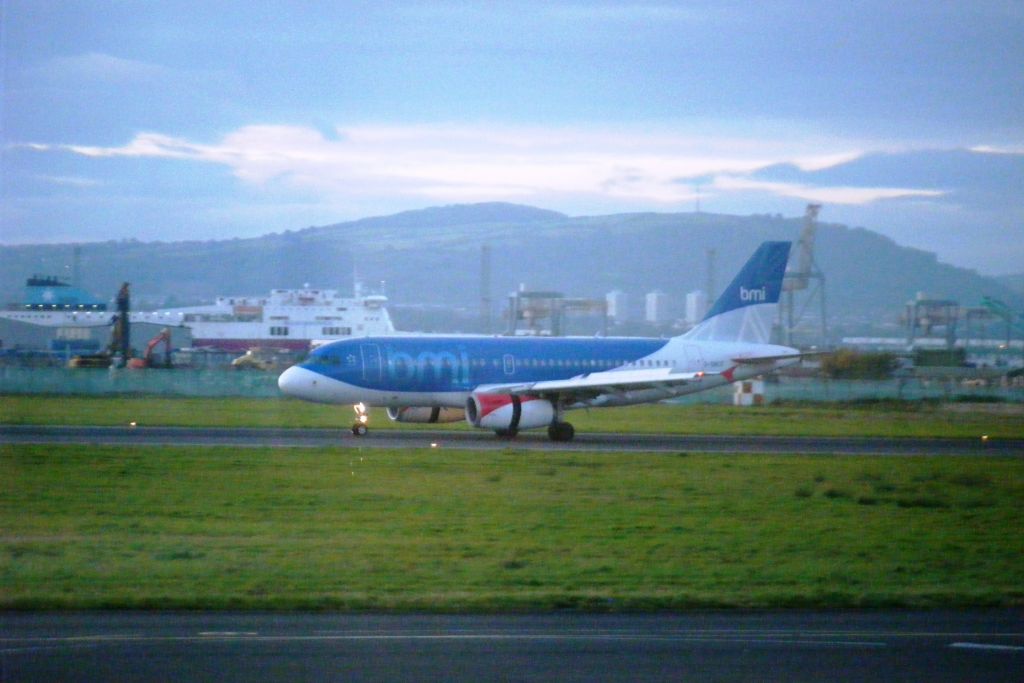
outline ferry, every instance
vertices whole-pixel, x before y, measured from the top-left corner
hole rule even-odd
[[[31,324],[50,327],[96,327],[109,325],[114,312],[109,310],[107,302],[99,299],[62,279],[52,276],[34,275],[27,279],[22,302],[0,310],[0,318]]]
[[[308,285],[298,289],[273,289],[268,296],[218,296],[213,304],[188,307],[162,309],[150,312],[134,312],[130,314],[130,321],[169,325],[181,325],[191,330],[193,348],[243,353],[252,348],[273,349],[292,352],[308,351],[313,343],[365,336],[391,335],[395,330],[386,306],[388,299],[384,294],[365,293],[357,282],[353,297],[344,297],[337,290],[313,288]]]

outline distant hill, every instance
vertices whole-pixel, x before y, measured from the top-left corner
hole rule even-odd
[[[598,297],[615,288],[627,291],[638,306],[644,294],[657,288],[670,294],[680,312],[685,294],[707,283],[707,248],[716,249],[716,287],[722,288],[763,239],[797,239],[803,219],[764,215],[737,216],[702,213],[659,214],[649,213],[577,217],[515,204],[489,203],[440,207],[244,239],[178,242],[115,241],[80,245],[82,286],[100,296],[112,296],[122,281],[131,281],[136,302],[173,306],[208,299],[221,294],[260,294],[279,287],[295,287],[305,284],[350,291],[354,270],[371,287],[385,280],[387,293],[396,304],[433,303],[477,307],[480,296],[480,249],[485,243],[492,248],[492,300],[499,302],[522,282],[532,289],[558,290],[573,296]],[[867,229],[822,223],[818,234],[816,259],[827,278],[830,313],[848,318],[895,319],[905,302],[921,292],[975,306],[984,294],[1009,300],[1015,295],[1007,283],[937,261],[933,253],[907,248]],[[19,300],[24,279],[33,273],[71,275],[72,245],[30,245],[0,247],[0,294],[7,303]]]
[[[997,277],[996,280],[1008,288],[1012,290],[1020,297],[1024,297],[1024,273],[1021,274],[1007,275]],[[1020,305],[1018,309],[1024,309],[1024,305]]]

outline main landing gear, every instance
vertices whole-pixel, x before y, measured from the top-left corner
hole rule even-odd
[[[367,408],[363,403],[359,403],[354,406],[354,410],[356,414],[356,420],[351,429],[353,435],[361,437],[366,435],[368,432],[368,413]]]
[[[571,441],[574,437],[575,432],[574,428],[570,423],[558,421],[551,424],[548,428],[548,435],[550,440],[558,442],[566,442]]]
[[[557,442],[566,442],[571,441],[574,437],[575,431],[573,426],[567,422],[557,421],[548,426],[548,435],[550,440]],[[495,429],[496,436],[501,439],[514,439],[518,434],[519,429]]]
[[[561,401],[555,401],[555,414],[551,423],[548,427],[548,435],[550,440],[556,442],[569,442],[574,438],[575,432],[574,428],[570,423],[566,422],[562,419],[565,409]]]

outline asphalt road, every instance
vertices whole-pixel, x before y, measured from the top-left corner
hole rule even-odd
[[[1024,439],[960,439],[840,437],[724,436],[644,434],[578,433],[574,441],[567,443],[550,442],[544,433],[523,433],[514,439],[499,439],[492,432],[431,429],[373,431],[366,437],[355,437],[346,429],[198,428],[156,427],[99,427],[4,425],[0,427],[0,443],[56,443],[134,445],[210,445],[323,448],[328,447],[366,447],[392,449],[426,448],[491,449],[517,449],[551,451],[737,453],[782,453],[858,455],[1024,456]]]
[[[473,616],[178,613],[0,613],[0,681],[247,681],[260,680],[369,681],[536,680],[579,681],[1020,681],[1024,676],[1024,614],[1018,610],[955,612],[802,612],[702,613],[679,615],[547,615]]]

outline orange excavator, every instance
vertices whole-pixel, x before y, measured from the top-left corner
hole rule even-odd
[[[128,360],[127,367],[131,369],[141,369],[157,367],[167,368],[171,368],[171,333],[168,328],[164,328],[161,332],[150,340],[147,345],[143,357],[139,358],[132,358]],[[157,346],[162,343],[164,344],[164,356],[162,364],[154,364],[154,352]]]

